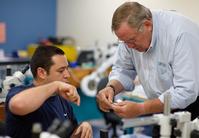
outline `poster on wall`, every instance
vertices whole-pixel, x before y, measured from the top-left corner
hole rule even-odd
[[[6,27],[5,23],[1,22],[0,23],[0,43],[5,43],[6,39]]]

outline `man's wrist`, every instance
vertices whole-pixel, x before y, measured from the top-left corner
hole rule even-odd
[[[53,81],[53,82],[49,84],[52,88],[53,91],[51,92],[53,92],[51,96],[53,96],[58,95],[59,87],[59,82],[57,81]]]
[[[114,95],[116,95],[116,91],[114,86],[110,84],[109,84],[105,87],[109,87],[112,88],[112,89],[114,93]]]

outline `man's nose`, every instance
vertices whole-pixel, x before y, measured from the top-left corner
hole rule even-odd
[[[69,78],[71,75],[69,70],[67,68],[64,72],[64,77]]]

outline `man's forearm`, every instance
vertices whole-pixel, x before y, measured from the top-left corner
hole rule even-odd
[[[156,99],[148,100],[143,103],[141,108],[143,108],[142,116],[143,115],[147,114],[158,113],[163,112],[164,106],[164,105],[157,97]]]

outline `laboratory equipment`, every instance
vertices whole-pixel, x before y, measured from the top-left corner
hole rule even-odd
[[[11,73],[11,68],[7,68],[7,77],[6,75],[5,80],[2,81],[0,93],[0,102],[4,102],[7,94],[10,89],[11,88],[15,86],[17,86],[23,84],[23,82],[25,78],[25,74],[29,68],[29,65],[26,65],[22,71],[16,71],[12,76]]]
[[[178,138],[198,138],[199,136],[199,120],[197,117],[195,120],[191,121],[191,113],[187,112],[175,112],[174,114],[170,114],[170,94],[166,93],[164,99],[164,113],[162,114],[155,114],[149,117],[142,117],[134,119],[123,119],[123,128],[135,127],[139,126],[152,125],[156,124],[160,126],[160,138],[170,138],[172,130],[171,128],[173,127],[174,129],[174,135]]]

